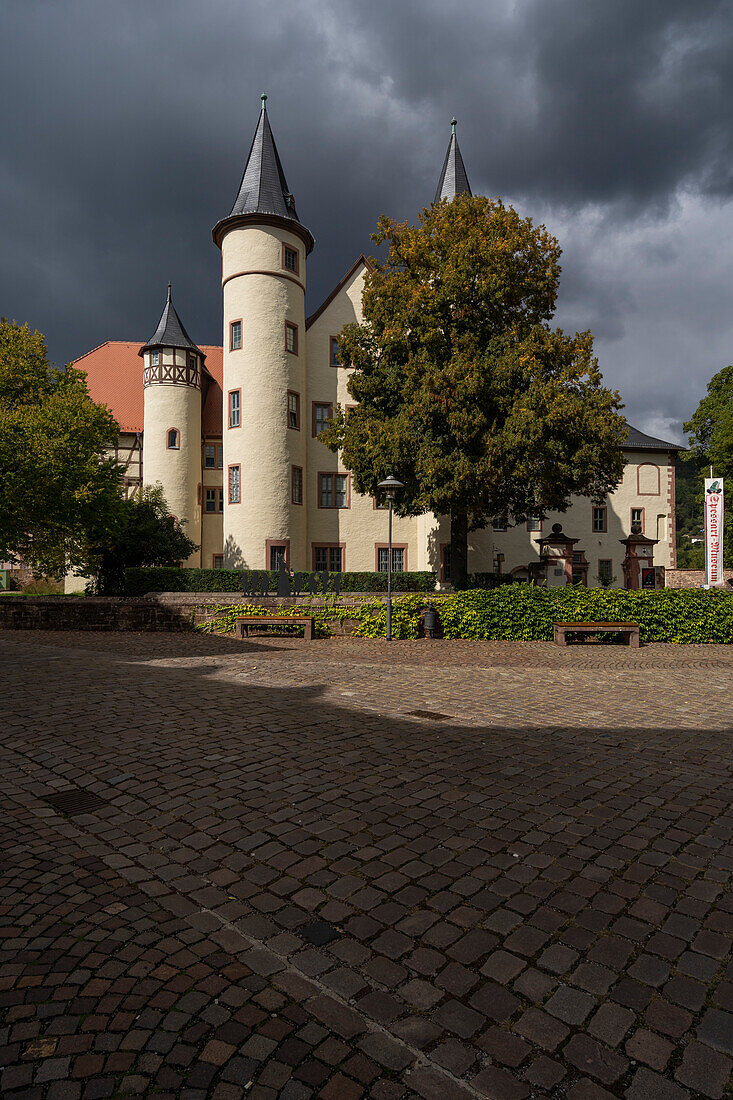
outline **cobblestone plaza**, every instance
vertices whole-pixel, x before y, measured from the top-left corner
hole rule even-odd
[[[198,635],[27,632],[1,632],[2,675],[1,1094],[26,1100],[88,1100],[110,1096],[348,1100],[463,1097],[664,1100],[727,1095],[733,1062],[731,730],[733,726],[733,652],[724,646],[556,647],[544,643],[259,639],[242,642]]]

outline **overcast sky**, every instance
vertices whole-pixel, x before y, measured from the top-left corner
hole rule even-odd
[[[230,210],[257,119],[260,92],[267,91],[270,120],[299,215],[317,239],[308,270],[308,311],[312,311],[361,252],[374,250],[368,238],[380,213],[411,220],[432,199],[455,113],[459,140],[474,193],[497,195],[551,228],[565,250],[557,323],[570,330],[591,328],[606,382],[621,390],[629,419],[643,430],[677,439],[713,373],[733,360],[733,3],[729,0],[456,0],[164,0],[0,0],[0,313],[45,332],[52,360],[65,363],[107,339],[147,340],[155,328],[171,278],[176,306],[194,341],[221,344],[220,255],[211,240],[211,226]]]

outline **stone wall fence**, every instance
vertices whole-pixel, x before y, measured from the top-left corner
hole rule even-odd
[[[672,588],[693,588],[702,586],[705,582],[705,570],[677,569],[665,569],[665,587]],[[733,569],[724,569],[723,574],[726,588],[733,588]]]

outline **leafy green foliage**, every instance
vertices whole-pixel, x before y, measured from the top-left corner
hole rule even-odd
[[[128,568],[126,572],[125,591],[128,596],[140,596],[152,591],[223,592],[241,591],[243,572],[239,570],[222,570],[163,568],[152,569]],[[385,592],[387,587],[387,574],[375,572],[343,572],[341,576],[341,587],[343,592]],[[405,572],[392,574],[394,592],[413,591],[433,591],[435,584],[435,575],[430,572]],[[269,571],[270,592],[276,592],[278,575],[276,571]],[[309,573],[305,573],[304,589],[306,592]]]
[[[528,515],[566,508],[573,493],[601,499],[619,483],[624,466],[619,446],[627,436],[618,394],[603,387],[590,332],[569,337],[547,325],[554,312],[560,270],[558,242],[544,229],[497,200],[463,194],[422,211],[417,228],[380,218],[374,241],[389,244],[388,257],[366,275],[362,324],[346,326],[339,335],[339,359],[351,370],[348,391],[358,404],[350,411],[339,407],[320,439],[334,451],[340,449],[358,492],[375,496],[378,482],[393,472],[406,484],[395,505],[399,515],[452,515],[451,568],[456,586],[466,584],[467,530],[484,527],[493,515],[523,522]]]
[[[706,396],[702,399],[691,419],[684,424],[684,429],[689,435],[689,455],[697,469],[699,478],[707,477],[712,464],[714,474],[727,480],[729,491],[733,486],[733,365],[729,365],[716,373],[708,384]],[[724,519],[724,566],[733,568],[733,509],[728,506]],[[698,479],[699,509],[700,522],[697,526],[702,526],[702,482]],[[701,548],[693,557],[701,559],[699,569],[704,566],[704,552]]]
[[[48,364],[46,346],[42,334],[0,318],[0,560],[18,556],[36,572],[59,578],[73,565],[87,571],[96,560],[99,544],[120,525],[121,467],[106,456],[106,449],[114,445],[119,429],[109,409],[94,403],[87,393],[85,374],[69,365],[62,371]]]
[[[703,475],[690,455],[679,455],[675,465],[675,499],[677,550],[677,566],[682,569],[703,569],[705,564],[704,542],[692,543],[693,538],[700,540],[704,537],[704,510],[703,506],[704,488]]]
[[[100,564],[96,581],[97,592],[101,595],[122,594],[126,593],[126,571],[130,569],[142,569],[146,566],[173,565],[189,557],[197,548],[170,514],[161,486],[143,488],[135,497],[121,502],[121,522],[115,534],[107,540],[100,553]],[[175,574],[181,571],[173,567],[170,572]]]
[[[642,642],[665,642],[683,644],[733,642],[733,594],[725,592],[670,589],[648,592],[572,587],[552,590],[517,584],[486,591],[478,590],[428,598],[418,593],[395,598],[392,619],[393,634],[396,639],[417,638],[422,613],[429,602],[437,609],[444,637],[455,639],[535,641],[552,641],[554,622],[638,622]],[[349,622],[356,637],[385,637],[387,604],[382,600],[363,601],[357,606],[345,606],[334,600],[319,604],[302,601],[295,608],[280,607],[274,614],[286,616],[294,613],[314,615],[317,636],[325,636]],[[237,615],[274,613],[262,608],[243,605],[217,608],[211,620],[199,628],[207,632],[231,632]]]

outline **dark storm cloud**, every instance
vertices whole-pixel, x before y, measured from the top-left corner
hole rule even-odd
[[[605,376],[624,391],[631,416],[673,431],[692,409],[708,377],[731,358],[730,226],[733,203],[730,104],[733,99],[733,22],[730,2],[709,0],[536,0],[448,5],[431,0],[346,0],[271,2],[260,0],[6,0],[0,7],[0,31],[5,44],[0,99],[0,312],[29,322],[46,333],[53,358],[65,362],[105,339],[146,339],[155,326],[169,277],[185,324],[200,343],[220,341],[219,257],[209,232],[233,201],[263,91],[268,91],[271,122],[300,215],[318,239],[309,267],[309,307],[313,308],[363,249],[380,212],[409,219],[432,198],[454,111],[473,190],[502,195],[545,223],[560,237],[566,254],[558,320],[568,327],[593,328]]]

